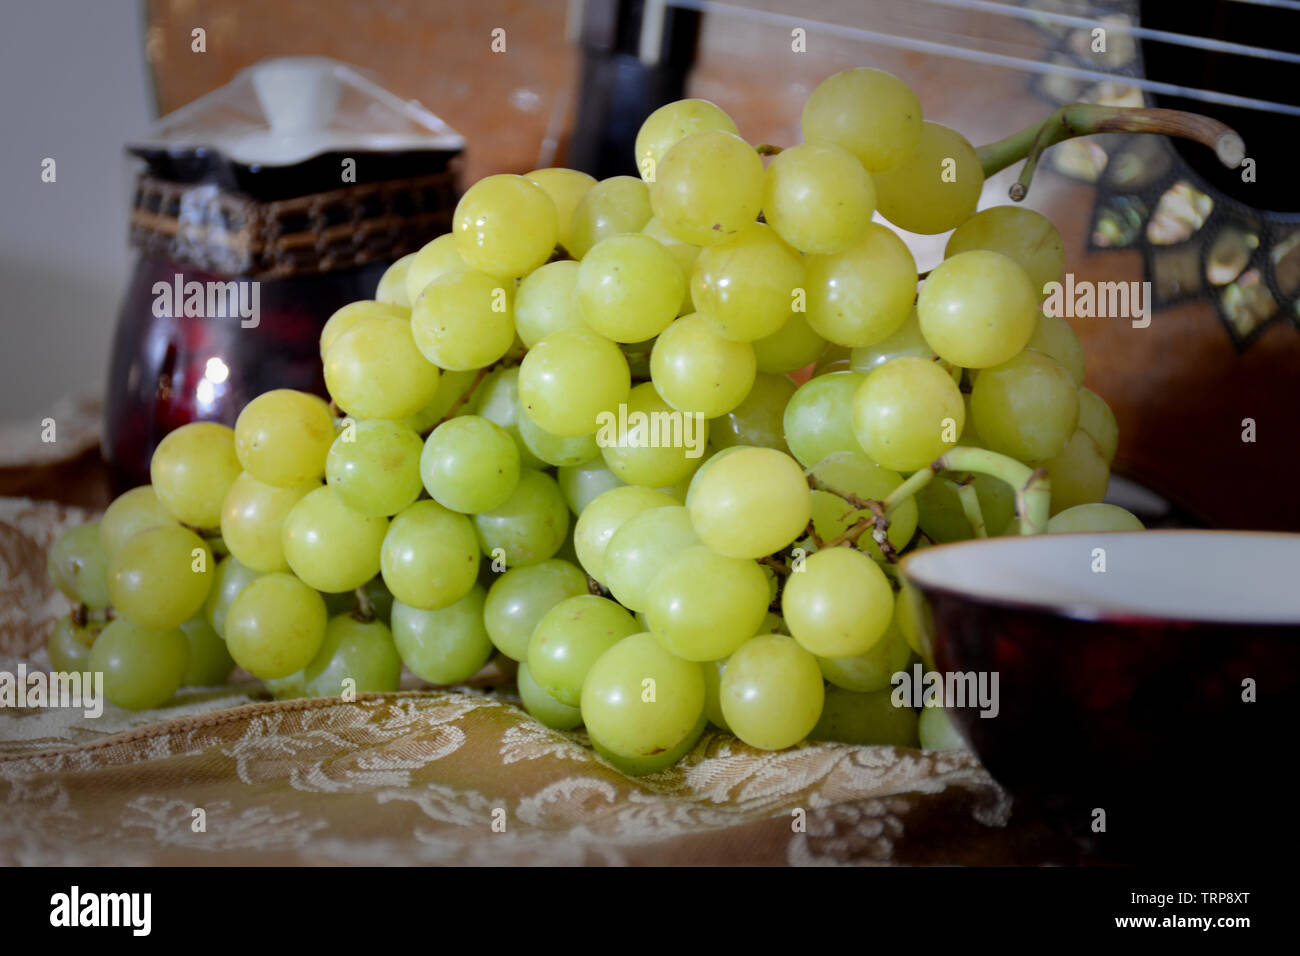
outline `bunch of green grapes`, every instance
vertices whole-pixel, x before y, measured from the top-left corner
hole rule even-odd
[[[273,390],[249,402],[232,428],[206,422],[177,428],[156,449],[149,484],[118,497],[98,523],[69,531],[51,551],[50,574],[77,606],[49,640],[54,668],[104,670],[109,700],[126,708],[160,707],[183,685],[224,682],[237,664],[277,697],[395,691],[404,669],[433,686],[471,679],[494,655],[515,663],[522,707],[557,731],[583,726],[599,754],[629,774],[663,770],[689,752],[709,724],[757,748],[780,749],[811,739],[907,746],[960,746],[942,710],[918,713],[891,703],[890,678],[927,653],[912,596],[900,586],[895,564],[909,548],[1020,529],[1013,492],[1000,475],[947,470],[925,485],[914,478],[959,444],[1050,479],[1051,532],[1141,527],[1133,516],[1101,502],[1118,439],[1114,414],[1084,383],[1083,350],[1068,324],[1041,312],[1041,287],[1063,272],[1061,238],[1042,215],[1005,206],[974,213],[984,177],[973,148],[958,132],[924,121],[916,96],[895,76],[867,68],[836,74],[814,90],[801,116],[805,141],[765,161],[718,106],[698,99],[669,104],[649,116],[636,141],[638,177],[593,178],[569,169],[489,176],[464,193],[450,231],[390,267],[373,299],[344,306],[324,326],[319,347],[332,404],[303,392]],[[910,232],[952,232],[943,262],[921,283],[908,245],[873,213]]]

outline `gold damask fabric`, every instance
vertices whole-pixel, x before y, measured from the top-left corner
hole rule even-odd
[[[108,705],[97,720],[63,708],[0,708],[0,865],[448,864],[497,865],[660,864],[745,865],[1067,863],[1071,850],[1038,821],[1013,812],[1012,803],[971,754],[817,743],[775,753],[756,750],[723,733],[709,732],[677,767],[633,780],[608,765],[587,746],[584,734],[551,731],[525,715],[499,670],[490,669],[471,688],[407,690],[358,698],[273,702],[249,679],[221,688],[183,690],[169,708],[132,714]],[[44,638],[68,605],[45,578],[45,551],[63,527],[88,517],[83,511],[17,499],[0,499],[0,672],[48,666]]]

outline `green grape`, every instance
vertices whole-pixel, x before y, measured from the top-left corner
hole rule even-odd
[[[647,224],[652,214],[649,188],[639,178],[630,176],[614,176],[598,182],[587,191],[576,207],[571,224],[569,252],[575,259],[581,259],[600,241],[611,236],[639,231]]]
[[[823,680],[816,658],[789,636],[767,634],[754,637],[744,643],[731,655],[720,683],[720,697],[723,714],[732,732],[747,744],[765,750],[782,750],[805,739],[814,728],[822,712],[825,695]]]
[[[182,624],[181,629],[188,641],[188,665],[182,680],[182,686],[217,686],[225,683],[235,665],[223,638],[216,632],[205,616],[199,615]]]
[[[1096,393],[1085,387],[1081,387],[1078,392],[1079,413],[1077,427],[1088,434],[1098,445],[1108,466],[1112,464],[1117,451],[1119,435],[1117,419],[1105,400]],[[108,521],[107,512],[103,520]]]
[[[362,515],[349,509],[329,486],[309,491],[286,515],[282,528],[282,546],[285,559],[293,573],[310,587],[326,593],[341,593],[359,588],[380,572],[380,552],[389,524],[386,518]]]
[[[974,213],[982,191],[984,176],[979,156],[966,138],[951,128],[927,121],[923,123],[920,142],[916,150],[898,166],[888,172],[877,174],[874,179],[878,208],[884,219],[909,232],[932,235],[949,231],[962,224]]]
[[[238,417],[234,433],[234,449],[245,472],[259,482],[279,488],[294,488],[319,482],[325,475],[326,458],[337,433],[328,405],[317,396],[287,389],[277,389],[258,396],[245,406]],[[382,323],[397,323],[402,320],[385,318]]]
[[[709,424],[701,414],[675,411],[660,395],[654,384],[647,382],[633,388],[625,401],[626,429],[620,428],[618,420],[607,420],[595,436],[603,461],[615,475],[625,483],[657,488],[670,486],[688,476],[695,470],[708,438]]]
[[[89,620],[83,625],[77,625],[73,614],[69,613],[59,618],[47,641],[47,647],[52,673],[82,673],[90,670],[90,656],[93,645],[107,623]]]
[[[816,377],[840,371],[851,371],[851,349],[829,342],[815,364],[812,377]]]
[[[331,345],[347,331],[371,317],[388,317],[410,320],[411,310],[408,306],[370,300],[359,300],[343,306],[334,312],[322,328],[320,339],[320,356],[323,361]]]
[[[424,610],[395,601],[392,608],[392,638],[403,663],[419,678],[433,685],[454,685],[469,679],[487,663],[493,650],[484,621],[485,589],[476,585],[458,601],[444,608]]]
[[[725,242],[706,248],[700,253],[691,276],[691,295],[696,308],[715,331],[729,340],[751,342],[777,333],[795,313],[792,308],[803,298],[804,268],[800,255],[785,243],[769,225],[749,222]]]
[[[471,268],[461,256],[457,248],[455,235],[448,233],[434,239],[418,250],[407,271],[405,281],[405,289],[410,302],[415,303],[429,282],[449,272],[467,270]],[[410,318],[409,311],[405,317]]]
[[[91,522],[65,530],[54,543],[47,556],[47,571],[51,580],[59,590],[71,600],[91,608],[104,608],[110,603],[108,576],[109,560],[102,546],[100,522]]]
[[[577,555],[585,571],[598,582],[605,583],[604,555],[610,539],[622,524],[634,515],[652,508],[670,507],[679,504],[674,498],[662,492],[634,485],[610,489],[589,502],[579,516],[574,529],[574,541]]]
[[[775,374],[793,372],[814,363],[826,348],[826,341],[812,329],[804,313],[793,313],[782,327],[776,332],[751,343],[754,350],[757,370],[762,373]]]
[[[709,422],[709,436],[716,447],[722,448],[740,444],[750,446],[772,448],[782,452],[788,451],[784,435],[784,416],[789,401],[797,389],[788,376],[758,373],[746,399],[725,415]]]
[[[397,691],[400,680],[402,663],[388,627],[380,621],[361,622],[349,615],[341,615],[328,620],[320,649],[303,671],[305,697],[329,697],[365,693]]]
[[[483,178],[468,189],[460,199],[453,216],[453,230],[457,251],[471,268],[495,277],[504,278],[524,276],[546,262],[556,247],[559,226],[557,209],[544,189],[522,176],[498,174]]]
[[[314,480],[296,487],[278,487],[261,482],[244,471],[235,480],[228,491],[222,507],[221,522],[222,537],[231,554],[248,567],[260,572],[284,571],[289,569],[283,550],[282,535],[285,518],[297,503],[310,492],[321,486]]]
[[[815,727],[809,735],[810,739],[863,746],[877,745],[915,748],[919,742],[917,734],[918,720],[916,712],[909,707],[895,707],[891,701],[892,689],[860,694],[832,687],[826,694],[822,714]]]
[[[729,657],[702,663],[701,665],[705,680],[705,697],[704,712],[708,722],[722,731],[730,733],[731,730],[722,711],[720,694],[721,688],[721,680],[726,668]]]
[[[389,623],[395,600],[381,576],[377,576],[361,588],[365,599],[369,601],[374,618]],[[356,605],[361,603],[358,597],[354,594],[353,599],[345,610],[350,614]],[[338,594],[327,596],[337,598]]]
[[[524,468],[513,492],[505,502],[493,509],[474,514],[473,522],[483,554],[495,559],[494,552],[500,548],[507,566],[514,568],[537,563],[555,555],[565,541],[569,520],[569,510],[555,480],[544,472]]]
[[[593,434],[599,425],[601,413],[613,409],[627,398],[631,383],[627,360],[621,350],[612,342],[590,329],[573,328],[553,333],[529,351],[520,367],[518,378],[518,394],[525,413],[544,430],[561,437],[574,437]]]
[[[871,514],[865,510],[855,511],[840,494],[850,494],[862,499],[883,500],[902,483],[903,479],[899,473],[881,466],[859,451],[840,451],[826,456],[811,471],[814,477],[840,495],[818,490],[812,493],[814,529],[823,541],[832,540]],[[887,539],[900,552],[910,541],[918,524],[917,501],[913,498],[904,501],[891,512]],[[857,546],[876,561],[886,560],[868,531],[859,537]]]
[[[549,695],[536,683],[526,662],[520,662],[517,673],[517,686],[520,698],[527,713],[548,727],[558,730],[571,730],[583,723],[580,707],[571,707],[562,703]]]
[[[1086,358],[1082,344],[1067,321],[1061,317],[1040,312],[1034,332],[1026,347],[1045,353],[1055,359],[1069,371],[1077,386],[1081,386],[1085,376]]]
[[[476,398],[481,394],[480,386],[484,379],[477,370],[444,371],[440,374],[438,388],[433,401],[419,412],[398,420],[422,436],[426,435],[445,419],[472,413]]]
[[[624,638],[604,652],[591,667],[582,688],[581,709],[583,720],[591,737],[599,739],[606,750],[619,757],[638,759],[656,756],[677,746],[695,730],[703,714],[704,680],[700,665],[679,658],[662,648],[650,633],[638,633]]]
[[[545,168],[526,173],[525,177],[543,190],[551,199],[557,211],[557,244],[571,253],[573,225],[576,210],[584,197],[596,184],[596,180],[587,173],[565,168]]]
[[[511,348],[515,340],[513,312],[514,286],[512,282],[475,271],[449,272],[430,282],[415,305],[410,326],[416,346],[425,359],[442,369],[465,370],[486,367],[501,359]]]
[[[797,389],[786,406],[783,417],[784,436],[791,453],[804,467],[812,467],[834,452],[858,449],[858,443],[853,426],[853,398],[866,378],[862,375],[846,371],[817,376],[809,380]]]
[[[652,213],[672,235],[682,241],[703,246],[715,245],[726,241],[757,218],[761,207],[765,174],[762,162],[756,151],[742,138],[726,130],[712,129],[689,134],[672,146],[659,162],[650,191]]]
[[[225,622],[230,606],[247,585],[261,576],[261,572],[249,568],[241,563],[235,556],[231,555],[223,559],[218,563],[211,586],[203,607],[204,618],[218,636],[225,640]]]
[[[834,74],[816,87],[804,105],[801,120],[803,139],[810,143],[827,143],[837,145],[853,153],[871,174],[882,173],[894,168],[909,158],[920,146],[922,134],[922,108],[917,96],[903,81],[885,71],[857,67]]]
[[[1081,504],[1060,511],[1048,521],[1047,531],[1051,533],[1097,532],[1110,531],[1142,531],[1145,527],[1137,517],[1127,510],[1117,506],[1098,502]]]
[[[713,464],[700,479],[688,506],[695,531],[705,545],[722,554],[739,558],[758,558],[775,552],[792,543],[803,531],[811,516],[811,498],[802,468],[789,456],[769,448],[745,448]]]
[[[276,679],[265,679],[261,682],[267,693],[277,700],[286,700],[297,699],[306,697],[304,671],[299,671],[285,677]]]
[[[574,466],[581,465],[600,457],[601,450],[594,434],[574,437],[562,437],[551,434],[532,421],[525,413],[518,417],[518,428],[521,441],[533,454],[548,465],[557,466]]]
[[[803,647],[819,657],[851,657],[866,653],[884,637],[893,613],[893,589],[878,564],[862,552],[844,547],[831,547],[808,556],[799,570],[788,577],[782,597],[783,615],[793,637]]]
[[[894,618],[898,628],[909,648],[924,659],[929,659],[928,640],[923,625],[922,599],[920,593],[904,578],[896,598]]]
[[[721,130],[734,134],[739,133],[734,122],[725,111],[710,101],[701,99],[682,99],[659,107],[648,116],[638,131],[635,143],[636,164],[642,179],[649,184],[655,182],[658,166],[671,147],[688,135],[706,130]]]
[[[108,564],[108,592],[112,604],[120,615],[142,628],[153,630],[164,630],[176,627],[196,614],[204,604],[214,573],[214,561],[209,547],[198,535],[186,528],[173,525],[164,525],[141,531],[120,548]]]
[[[748,446],[734,445],[721,449],[716,449],[711,445],[706,448],[702,464],[694,473],[689,481],[685,497],[682,503],[689,507],[701,479],[708,469],[714,464],[726,457]]]
[[[954,726],[945,708],[941,707],[927,707],[922,710],[918,720],[918,738],[922,749],[934,751],[941,750],[969,750],[969,746]]]
[[[580,705],[583,683],[591,667],[602,654],[621,640],[639,631],[637,623],[627,611],[609,599],[588,594],[568,598],[554,605],[537,624],[528,644],[527,659],[532,677],[545,692],[562,703],[575,707]]]
[[[418,459],[418,473],[432,498],[445,508],[464,513],[490,510],[504,503],[514,491],[520,477],[520,455],[515,441],[505,429],[485,417],[469,415],[451,419],[438,426],[429,436]]]
[[[478,542],[470,519],[444,507],[436,501],[423,500],[411,505],[394,517],[382,542],[381,562],[383,581],[396,600],[420,609],[430,610],[448,607],[463,598],[476,584],[479,566]]]
[[[890,687],[892,676],[905,669],[911,658],[912,651],[903,636],[896,620],[891,616],[890,624],[882,638],[864,653],[848,657],[818,657],[818,664],[826,680],[837,687],[859,693],[873,692]],[[891,604],[896,603],[891,595]]]
[[[335,403],[355,417],[398,419],[418,413],[436,399],[440,370],[422,355],[423,345],[417,347],[416,322],[421,313],[418,306],[410,321],[386,317],[373,317],[360,322],[334,342],[324,361],[325,382]],[[428,296],[422,295],[419,303],[424,303]]]
[[[663,771],[677,764],[694,749],[706,728],[708,722],[706,717],[702,712],[695,725],[681,741],[673,747],[652,756],[631,758],[622,756],[611,751],[600,738],[589,733],[589,737],[593,748],[598,755],[620,772],[631,777],[638,777]]]
[[[423,443],[417,433],[408,426],[395,421],[374,420],[347,423],[331,447],[326,460],[326,481],[348,508],[361,514],[371,516],[390,516],[415,501],[421,490],[420,462]]]
[[[155,450],[150,465],[152,487],[163,506],[178,521],[196,528],[215,528],[219,523],[222,500],[240,470],[240,463],[236,455],[235,434],[228,426],[210,422],[196,422],[181,426],[164,437]]]
[[[981,371],[971,392],[971,408],[976,429],[988,448],[1028,463],[1042,462],[1060,453],[1076,428],[1079,407],[1078,390],[1068,371],[1049,355],[1027,348],[1003,364]]]
[[[578,283],[579,263],[567,259],[546,264],[524,278],[517,289],[514,308],[514,317],[517,335],[529,350],[550,334],[569,328],[581,328],[583,324],[575,302],[575,289]]]
[[[320,594],[291,574],[277,572],[262,576],[245,587],[230,606],[226,617],[225,635],[228,650],[237,664],[254,676],[264,680],[283,678],[301,671],[313,660],[323,644],[327,621],[325,602]]]
[[[709,661],[727,656],[756,633],[764,620],[771,597],[767,576],[755,560],[720,555],[701,544],[684,548],[669,557],[647,589],[644,610],[649,629],[663,646],[677,656],[694,661]]]
[[[889,336],[871,345],[852,349],[849,360],[852,370],[865,376],[890,360],[901,357],[916,357],[931,360],[938,356],[923,337],[916,312],[914,307],[900,327]]]
[[[484,624],[492,644],[503,654],[516,661],[526,660],[529,640],[537,624],[551,608],[566,598],[589,593],[587,577],[578,567],[564,560],[552,559],[527,566],[511,569],[496,580],[488,590],[483,611]]]
[[[810,255],[806,260],[807,319],[813,330],[827,341],[849,348],[864,347],[878,342],[896,332],[906,319],[915,301],[918,274],[912,253],[899,237],[887,228],[870,222],[859,236],[843,251],[830,255]]]
[[[521,416],[518,387],[520,367],[508,367],[489,374],[477,391],[476,413],[505,429],[515,441],[520,455],[520,464],[524,467],[541,468],[546,465],[528,450],[519,436],[518,421]]]
[[[103,674],[103,694],[113,705],[130,710],[149,710],[159,707],[171,698],[182,685],[188,667],[189,641],[179,627],[150,628],[119,618],[106,626],[95,641],[89,656],[89,671]]]
[[[401,257],[391,264],[381,277],[376,289],[375,299],[381,303],[397,305],[409,308],[411,303],[406,291],[406,279],[407,273],[417,253],[411,253]]]
[[[1058,455],[1044,462],[1050,484],[1051,494],[1050,512],[1052,516],[1075,506],[1101,502],[1108,488],[1109,470],[1103,453],[1094,439],[1082,430],[1075,430]]]
[[[1018,206],[1002,205],[983,210],[961,224],[949,238],[944,254],[946,259],[971,250],[986,250],[1000,253],[1013,259],[1025,271],[1038,298],[1046,297],[1046,283],[1061,281],[1064,269],[1064,246],[1059,232],[1047,217],[1033,210]]]
[[[965,422],[965,405],[957,385],[940,365],[920,358],[902,357],[887,362],[867,377],[852,399],[853,428],[859,444],[870,458],[887,468],[902,472],[911,472],[926,466],[956,444]]]
[[[974,534],[959,497],[956,483],[946,478],[936,478],[918,493],[914,499],[919,509],[919,522],[923,532],[937,544],[970,539]],[[1015,514],[1014,492],[1006,482],[988,475],[975,474],[972,481],[988,535],[993,535],[1006,526]]]
[[[767,168],[763,198],[763,217],[784,241],[794,248],[809,254],[833,254],[843,251],[860,235],[870,221],[877,202],[876,190],[872,179],[856,156],[841,147],[831,144],[805,143],[784,150],[772,159]]]
[[[676,316],[684,294],[685,278],[674,257],[652,237],[636,233],[606,237],[590,249],[579,266],[574,301],[581,322],[606,338],[621,343],[643,342],[659,334]]]
[[[151,485],[144,485],[130,490],[118,496],[106,509],[99,523],[100,545],[106,557],[111,558],[123,544],[139,531],[160,525],[177,523],[175,519],[163,505]]]
[[[684,412],[698,412],[711,419],[725,414],[741,403],[752,387],[757,372],[753,347],[747,342],[734,342],[720,336],[702,315],[694,313],[674,321],[656,340],[651,357],[652,378],[657,391],[670,406]]]
[[[1040,312],[1036,295],[1024,270],[1008,257],[996,252],[973,250],[947,259],[933,270],[923,285],[916,306],[921,330],[925,339],[943,360],[964,368],[987,368],[1005,363],[1023,349],[1033,334]]]
[[[642,229],[641,233],[654,239],[669,252],[681,269],[683,276],[688,277],[692,274],[696,262],[702,250],[700,246],[679,240],[665,229],[658,218],[652,217]],[[682,299],[677,311],[677,315],[683,315],[694,311],[689,280],[684,284]]]
[[[649,589],[659,571],[669,564],[679,552],[699,544],[686,507],[675,506],[651,509],[634,515],[627,519],[610,538],[604,553],[604,566],[608,588],[621,605],[635,611],[642,611],[647,607]]]
[[[559,487],[574,516],[579,516],[589,503],[604,492],[626,484],[601,459],[574,466],[562,466],[557,469],[556,479]]]

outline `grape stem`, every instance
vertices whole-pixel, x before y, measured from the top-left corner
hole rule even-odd
[[[971,484],[972,478],[968,475],[965,479],[956,483],[956,491],[975,538],[988,538],[987,530],[981,507],[975,487]]]
[[[1113,107],[1082,103],[1061,106],[1045,119],[1005,138],[978,148],[977,152],[986,178],[1022,159],[1026,161],[1018,181],[1009,188],[1010,199],[1017,202],[1024,199],[1043,151],[1055,144],[1074,137],[1113,132],[1169,135],[1193,140],[1213,149],[1221,163],[1228,168],[1239,167],[1245,157],[1245,145],[1241,136],[1221,122],[1195,113],[1155,108]]]
[[[376,616],[376,612],[373,602],[362,586],[354,590],[355,601],[351,616],[357,621],[364,624],[373,622]]]
[[[1020,534],[1036,534],[1045,531],[1049,514],[1050,498],[1050,484],[1044,467],[1033,469],[1010,457],[986,449],[958,446],[951,449],[928,466],[913,473],[884,500],[883,507],[889,513],[926,486],[941,471],[966,471],[987,474],[1006,482],[1014,490],[1016,511],[1020,519]]]
[[[474,379],[470,385],[452,404],[437,424],[441,425],[454,417],[457,412],[470,398],[489,371],[488,367],[479,369]]]

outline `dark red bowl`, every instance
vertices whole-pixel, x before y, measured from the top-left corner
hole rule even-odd
[[[1295,841],[1293,802],[1286,782],[1300,703],[1300,535],[1186,531],[1045,535],[977,540],[925,549],[905,558],[902,573],[921,595],[920,619],[931,667],[941,675],[982,674],[990,691],[996,674],[996,716],[982,716],[975,707],[950,706],[951,719],[995,778],[1018,799],[1046,812],[1105,856],[1131,857],[1148,853],[1214,855],[1262,835]]]

